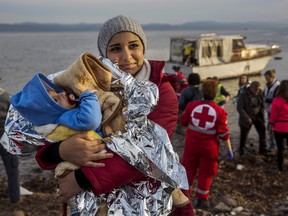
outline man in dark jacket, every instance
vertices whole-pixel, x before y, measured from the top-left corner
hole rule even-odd
[[[17,203],[20,199],[20,190],[18,178],[19,178],[18,163],[18,159],[16,155],[13,155],[6,151],[2,145],[0,143],[0,154],[2,158],[6,171],[8,178],[8,190],[11,204],[12,203]],[[1,138],[4,132],[4,126],[7,112],[9,108],[10,104],[10,96],[7,92],[0,88],[0,138]]]
[[[237,104],[237,110],[239,113],[240,138],[239,154],[244,155],[244,148],[246,143],[247,137],[252,125],[254,125],[256,129],[259,136],[259,153],[262,154],[266,153],[266,135],[264,119],[264,115],[263,96],[261,92],[260,85],[259,81],[253,81],[250,86],[243,91],[240,95]]]
[[[189,102],[202,99],[202,94],[200,88],[200,78],[199,74],[195,73],[190,73],[188,77],[188,83],[189,85],[184,89],[182,91],[180,95],[179,102],[179,111],[182,112],[185,110],[186,106]]]

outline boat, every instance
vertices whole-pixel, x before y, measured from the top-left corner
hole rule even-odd
[[[180,67],[184,75],[188,76],[191,72],[200,74],[201,80],[203,80],[207,78],[216,76],[220,79],[226,79],[238,77],[244,74],[253,75],[260,74],[261,72],[272,58],[281,52],[280,46],[276,44],[271,45],[261,44],[246,44],[245,41],[246,37],[241,35],[217,35],[213,33],[208,34],[202,34],[196,37],[189,36],[177,37],[172,37],[170,40],[170,54],[164,70],[166,74],[171,74],[175,73],[173,69],[176,67]],[[190,52],[191,52],[186,61],[185,62],[183,51],[190,47]]]

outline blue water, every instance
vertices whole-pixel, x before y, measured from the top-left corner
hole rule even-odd
[[[32,77],[35,72],[39,71],[48,74],[65,69],[83,52],[89,52],[98,56],[97,45],[97,38],[98,32],[39,32],[37,33],[0,33],[0,87],[5,89],[10,92],[14,93],[22,88],[25,83]],[[174,36],[189,35],[197,35],[203,33],[209,33],[214,32],[218,34],[241,34],[247,37],[246,42],[251,42],[261,44],[272,44],[276,43],[280,45],[282,49],[282,53],[278,54],[283,60],[272,60],[264,70],[272,68],[276,69],[278,79],[288,79],[287,73],[288,69],[287,61],[288,57],[288,29],[265,29],[259,30],[247,29],[249,30],[242,29],[230,31],[228,30],[209,31],[211,30],[201,31],[146,31],[148,42],[148,47],[145,55],[149,59],[168,60],[169,56],[170,42],[170,37]]]

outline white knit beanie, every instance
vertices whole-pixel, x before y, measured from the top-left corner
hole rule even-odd
[[[106,21],[103,25],[99,33],[98,38],[98,47],[99,51],[102,56],[106,57],[107,49],[108,44],[113,36],[118,33],[121,32],[131,32],[138,36],[143,44],[144,48],[144,52],[146,49],[146,44],[147,42],[145,34],[141,25],[136,21],[126,16],[120,15],[117,16]]]

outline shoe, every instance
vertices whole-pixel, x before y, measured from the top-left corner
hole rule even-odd
[[[11,206],[14,208],[16,208],[23,203],[24,198],[21,196],[19,197],[21,198],[14,200],[10,200]]]
[[[267,150],[265,149],[261,149],[260,151],[259,149],[259,154],[262,155],[266,155],[267,154]]]
[[[193,207],[196,209],[201,209],[205,210],[210,208],[210,204],[209,200],[205,199],[197,198],[197,199],[194,204]]]
[[[244,155],[244,149],[240,147],[238,151],[239,155],[242,156]]]
[[[266,152],[267,155],[271,155],[272,156],[276,155],[277,151],[276,149],[268,149]]]

